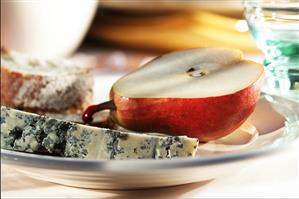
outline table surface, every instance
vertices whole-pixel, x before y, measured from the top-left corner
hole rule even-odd
[[[47,182],[32,179],[14,170],[13,166],[1,164],[1,198],[112,198],[203,198],[218,198],[222,197],[229,198],[292,198],[299,198],[299,178],[298,174],[299,166],[299,139],[298,141],[279,153],[275,153],[262,159],[260,162],[253,162],[245,168],[239,171],[236,171],[234,175],[221,178],[210,181],[172,187],[144,190],[119,191],[105,190],[100,190],[84,189],[69,187]],[[108,94],[111,84],[123,74],[107,74],[95,77],[95,90]],[[109,96],[101,95],[94,98],[98,102],[106,100]]]

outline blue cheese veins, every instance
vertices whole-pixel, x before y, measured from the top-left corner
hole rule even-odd
[[[60,120],[25,112],[2,106],[1,107],[1,148],[11,150],[33,153],[37,153],[57,155],[65,157],[71,157],[85,159],[98,159],[109,160],[113,159],[117,160],[128,159],[159,159],[181,157],[194,156],[198,146],[198,140],[184,136],[172,136],[157,134],[145,134],[93,127]]]

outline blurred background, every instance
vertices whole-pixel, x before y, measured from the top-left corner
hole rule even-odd
[[[125,1],[113,0],[96,0],[72,1],[67,0],[55,1],[44,0],[36,1],[27,1],[1,0],[1,46],[44,57],[70,57],[77,62],[94,67],[98,71],[112,71],[126,72],[132,70],[156,56],[167,52],[186,48],[205,47],[219,47],[238,48],[249,54],[255,54],[260,53],[249,33],[246,21],[244,19],[242,1],[235,0],[231,1],[201,0],[195,1],[141,0],[129,0]]]

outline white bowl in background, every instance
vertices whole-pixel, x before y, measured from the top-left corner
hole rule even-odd
[[[57,1],[45,0],[40,0],[38,1],[1,1],[1,45],[7,48],[30,54],[35,56],[44,57],[62,57],[67,56],[73,52],[79,46],[89,27],[95,14],[98,3],[96,0],[78,0],[74,1],[70,0],[61,0]]]

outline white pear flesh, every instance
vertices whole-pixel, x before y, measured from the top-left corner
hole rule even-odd
[[[236,92],[249,86],[258,80],[263,73],[263,67],[255,62],[243,59],[243,55],[241,51],[221,48],[206,48],[202,49],[194,49],[171,53],[160,57],[150,62],[132,73],[125,76],[117,81],[113,86],[114,92],[121,96],[133,98],[201,98],[221,96]]]

